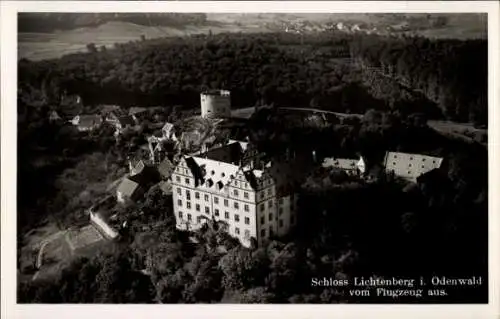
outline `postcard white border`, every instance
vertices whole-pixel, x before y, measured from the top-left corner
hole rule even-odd
[[[500,170],[495,163],[500,163],[499,152],[500,130],[498,121],[499,67],[499,4],[495,1],[364,1],[340,1],[336,2],[322,1],[205,1],[179,1],[171,2],[147,1],[0,1],[1,45],[1,182],[1,254],[2,318],[109,318],[221,318],[252,318],[256,316],[267,317],[306,318],[371,318],[375,317],[436,318],[500,318],[499,298],[500,243],[499,228],[500,223],[499,212],[498,187]],[[16,298],[16,141],[17,39],[17,12],[170,12],[222,12],[226,13],[257,12],[319,12],[360,12],[364,13],[387,12],[447,12],[451,13],[468,12],[488,12],[489,80],[489,254],[489,305],[273,305],[16,305]]]

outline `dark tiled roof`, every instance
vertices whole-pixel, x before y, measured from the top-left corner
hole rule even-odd
[[[141,171],[141,172],[135,175],[128,177],[131,180],[137,183],[141,186],[147,188],[159,182],[160,180],[160,176],[158,171],[154,168],[150,166],[145,166]]]
[[[78,126],[89,127],[96,125],[98,125],[102,123],[102,118],[98,115],[80,115],[79,117],[79,121]]]
[[[244,153],[240,144],[238,143],[232,143],[227,145],[217,148],[210,150],[202,155],[204,157],[213,160],[219,161],[227,163],[239,163],[243,158]]]
[[[117,117],[120,124],[124,126],[128,125],[132,126],[136,124],[135,123],[132,117],[128,115],[124,116]]]
[[[131,115],[141,113],[148,111],[148,109],[147,108],[139,107],[131,107],[129,110],[129,115]]]

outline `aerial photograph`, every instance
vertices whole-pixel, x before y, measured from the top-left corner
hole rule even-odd
[[[487,304],[488,300],[488,17],[487,13],[159,13],[108,13],[22,12],[17,14],[17,303],[26,304]]]

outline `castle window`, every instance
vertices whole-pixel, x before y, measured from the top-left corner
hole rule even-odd
[[[239,209],[239,205],[238,202],[234,202],[234,207],[235,209]]]
[[[245,212],[249,212],[249,207],[246,203],[244,206],[244,210]]]
[[[191,221],[192,219],[192,218],[191,214],[188,214],[188,221]]]
[[[197,223],[201,223],[201,216],[198,216],[197,219]]]
[[[235,229],[235,232],[236,234],[240,234],[240,230],[237,226]]]
[[[279,215],[281,216],[283,212],[283,208],[281,206],[279,209]]]
[[[178,202],[178,206],[180,206],[181,208],[182,204],[182,200],[179,199]]]
[[[435,162],[437,161],[433,160],[433,164],[437,163]]]
[[[186,190],[186,199],[188,200],[192,199],[190,198],[190,194],[189,190]]]
[[[272,213],[269,213],[268,217],[270,222],[271,222],[273,217]]]
[[[217,204],[219,203],[218,198],[219,197],[214,196],[214,203]]]
[[[196,211],[200,211],[200,205],[198,204],[197,203],[195,207]]]
[[[213,169],[211,172],[211,175],[214,175],[215,173],[215,171]]]
[[[228,219],[230,218],[229,212],[226,211],[225,214],[225,218]]]
[[[219,215],[219,209],[215,209],[214,211],[214,215],[218,217]]]
[[[413,157],[410,157],[410,160],[413,160]]]
[[[408,171],[408,175],[412,174],[411,173],[411,171]]]
[[[224,199],[224,206],[227,207],[229,206],[229,203],[227,199]]]
[[[206,214],[210,214],[210,212],[209,207],[205,207],[205,212]]]
[[[423,166],[422,164],[421,168],[425,168],[424,164]]]
[[[185,182],[188,186],[190,182],[189,179],[189,178],[185,178]]]
[[[246,225],[250,224],[250,218],[249,217],[245,217],[245,224],[248,224]]]
[[[270,226],[269,229],[269,235],[271,238],[274,234],[274,232],[272,226]]]
[[[280,198],[279,200],[279,204],[282,205],[283,203],[283,198]]]
[[[422,161],[425,161],[427,159],[423,158],[422,157]]]
[[[186,206],[188,209],[191,209],[191,204],[192,203],[188,202],[187,201]]]
[[[261,237],[263,237],[263,239],[266,235],[265,229],[262,229],[261,232]]]
[[[198,199],[200,198],[200,196],[199,192],[195,192],[195,198]]]
[[[394,154],[393,158],[395,158],[396,160],[397,157],[398,156]]]
[[[281,218],[279,221],[279,227],[283,227],[283,221]]]
[[[177,188],[177,191],[178,195],[181,195],[182,193],[180,188]]]
[[[409,164],[409,167],[412,167],[412,164]]]
[[[265,206],[263,202],[260,206],[260,211],[264,211],[265,210]]]
[[[261,224],[265,224],[265,220],[264,216],[262,216],[260,222],[261,220]]]
[[[238,190],[235,189],[233,192],[234,194],[234,196],[238,196],[239,195]]]
[[[248,237],[246,238],[250,237],[250,230],[245,230],[245,237]]]
[[[178,214],[179,218],[182,219],[183,215],[182,211],[179,211]]]
[[[271,208],[273,204],[273,202],[271,199],[268,203],[268,207]]]
[[[225,177],[225,173],[221,173],[221,177]]]
[[[206,193],[204,196],[205,201],[209,201],[209,197]]]
[[[180,183],[181,179],[180,176],[176,176],[176,181]]]
[[[396,165],[396,162],[393,162],[393,165]]]
[[[238,222],[239,222],[240,218],[239,220],[239,216],[240,215],[236,214],[234,216],[235,221]]]
[[[249,198],[249,196],[248,192],[244,192],[244,198],[247,199]]]

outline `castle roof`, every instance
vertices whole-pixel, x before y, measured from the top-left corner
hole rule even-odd
[[[407,153],[397,152],[387,152],[385,157],[384,164],[386,171],[393,171],[397,176],[416,181],[417,177],[430,171],[441,167],[443,160],[441,157],[435,157],[427,155]]]

